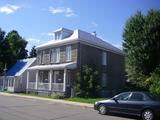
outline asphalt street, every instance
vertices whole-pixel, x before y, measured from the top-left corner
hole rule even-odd
[[[98,114],[98,112],[94,110],[89,108],[85,108],[76,106],[63,104],[61,103],[57,103],[46,101],[33,99],[23,98],[12,96],[10,96],[0,95],[0,120],[133,120],[133,118],[124,117],[115,115],[102,115]]]

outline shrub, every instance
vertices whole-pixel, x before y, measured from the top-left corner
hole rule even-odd
[[[100,86],[98,82],[98,72],[94,69],[91,67],[87,66],[83,66],[82,69],[82,71],[77,74],[77,77],[75,87],[75,95],[78,97],[97,97],[98,93],[99,89],[100,91]]]
[[[157,67],[153,73],[152,73],[150,78],[149,79],[149,80],[151,84],[149,89],[151,93],[155,94],[156,95],[160,96],[160,66],[158,67]]]
[[[53,95],[52,98],[57,99],[64,99],[65,97],[63,93],[57,93]]]

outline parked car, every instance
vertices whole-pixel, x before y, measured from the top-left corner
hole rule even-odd
[[[99,111],[99,113],[103,115],[108,113],[109,112],[125,114],[138,116],[142,117],[143,120],[157,120],[159,118],[160,110],[160,101],[155,97],[151,94],[147,92],[137,92],[131,91],[133,92],[124,92],[115,96],[112,98],[107,100],[99,101],[95,102],[94,107],[94,109]]]

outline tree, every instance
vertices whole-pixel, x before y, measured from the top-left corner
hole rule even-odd
[[[143,76],[147,76],[149,77],[150,75],[160,63],[160,53],[159,55],[160,47],[160,11],[158,10],[151,10],[146,14],[148,15],[144,15],[140,12],[139,11],[127,21],[124,31],[123,36],[124,41],[123,45],[126,56],[126,71],[130,79],[138,80],[137,83],[143,84],[143,83],[146,79],[146,77],[141,77]]]
[[[3,40],[4,42],[5,33],[0,27],[0,68],[4,67],[3,66],[3,62],[1,61],[2,55],[2,51],[1,47]],[[0,70],[0,74],[2,72],[1,68]]]
[[[96,71],[91,67],[87,66],[83,66],[82,69],[82,71],[77,74],[77,78],[75,86],[75,90],[76,96],[81,97],[97,97],[98,91],[100,90],[100,86],[97,80],[98,80],[98,72]]]
[[[7,69],[11,67],[14,63],[15,64],[18,59],[22,59],[27,57],[27,50],[25,50],[27,43],[27,41],[26,41],[19,35],[17,31],[13,30],[12,31],[8,33],[4,39],[2,45],[1,43],[0,52],[0,62],[2,66],[1,67],[0,69],[1,75],[4,68],[4,65],[7,64]]]
[[[0,46],[1,44],[4,40],[5,34],[5,33],[0,27]]]
[[[33,46],[29,54],[29,58],[32,58],[37,56],[35,46]]]
[[[160,96],[160,66],[158,66],[152,74],[151,72],[151,77],[148,78],[149,84],[150,82],[150,87],[149,88],[150,92],[156,95]]]

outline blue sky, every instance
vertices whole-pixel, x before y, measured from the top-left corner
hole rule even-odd
[[[92,32],[96,31],[98,36],[102,38],[106,41],[120,48],[122,44],[123,40],[122,36],[124,27],[127,19],[131,16],[135,14],[138,10],[145,14],[152,8],[155,9],[160,9],[160,0],[0,0],[0,27],[7,32],[8,32],[14,29],[18,31],[21,36],[25,38],[28,42],[27,49],[30,49],[34,45],[38,45],[46,42],[53,39],[53,31],[61,27],[63,27],[74,30],[75,29],[81,29],[88,32],[92,33]]]

